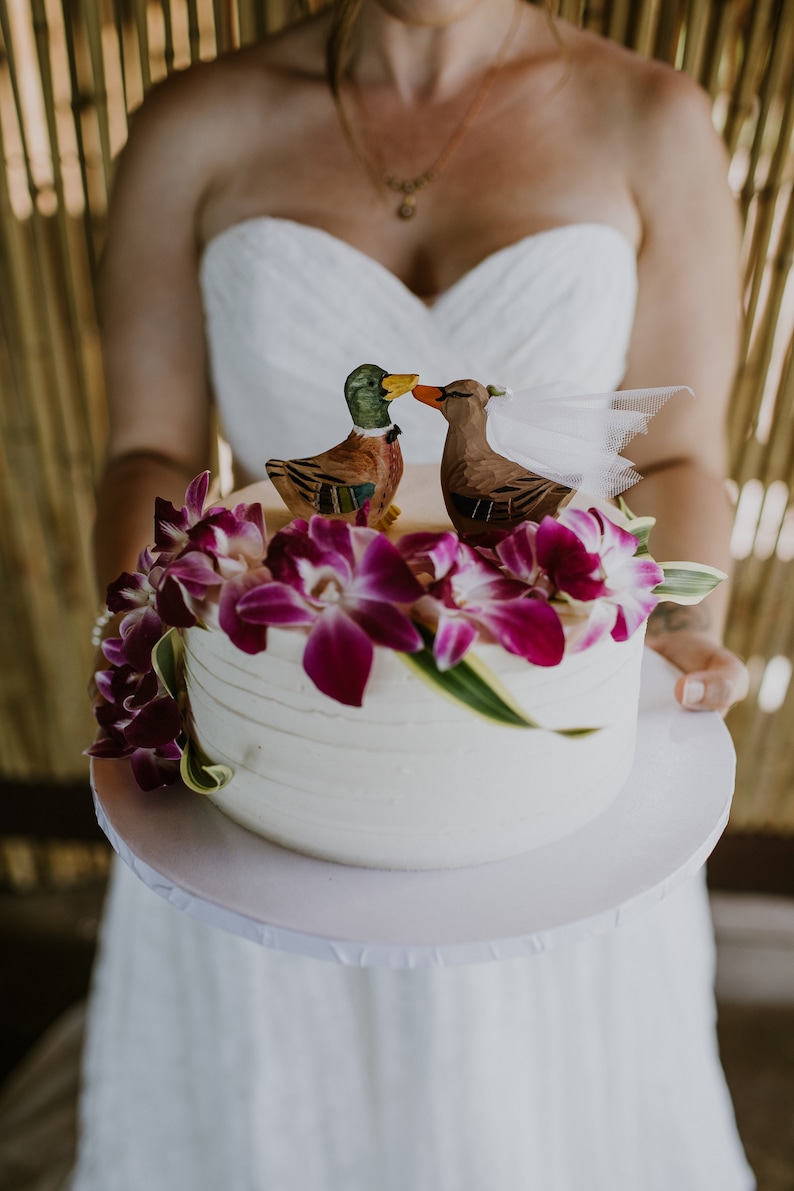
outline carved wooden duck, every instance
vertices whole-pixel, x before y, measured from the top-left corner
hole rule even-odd
[[[441,488],[449,517],[459,534],[468,537],[481,535],[491,529],[507,530],[526,520],[540,521],[545,514],[553,515],[572,492],[571,488],[536,474],[495,452],[488,443],[486,436],[486,407],[495,393],[476,381],[468,379],[454,382],[442,388],[420,385],[413,387],[413,395],[420,401],[440,410],[448,422],[448,430],[441,462]]]
[[[567,382],[556,382],[517,392],[464,379],[440,388],[416,386],[413,391],[418,400],[441,410],[449,425],[442,459],[441,483],[449,515],[460,534],[475,536],[491,528],[508,529],[522,521],[555,514],[575,490],[586,492],[589,498],[610,500],[640,479],[631,462],[619,453],[635,435],[646,432],[649,420],[676,393],[694,395],[687,385],[588,393]]]
[[[362,364],[348,376],[343,390],[354,425],[348,437],[338,445],[315,456],[284,461],[271,458],[266,464],[267,473],[286,505],[295,516],[307,518],[316,513],[353,522],[369,500],[368,524],[385,530],[400,512],[391,502],[403,472],[403,462],[398,437],[401,429],[392,422],[390,402],[415,387],[419,378],[414,374],[390,374],[375,364]]]

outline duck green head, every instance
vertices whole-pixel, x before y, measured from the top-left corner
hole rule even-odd
[[[345,383],[345,396],[354,425],[366,429],[387,428],[393,423],[389,406],[392,400],[413,389],[418,382],[418,376],[414,374],[390,374],[377,365],[363,364],[355,369],[348,377]]]

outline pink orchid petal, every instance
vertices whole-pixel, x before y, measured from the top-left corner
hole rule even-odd
[[[434,657],[439,670],[443,672],[454,666],[460,661],[477,637],[476,627],[471,621],[463,617],[450,617],[443,614],[440,617],[433,648]]]
[[[196,476],[187,489],[185,499],[185,510],[190,518],[194,521],[201,518],[209,486],[210,472],[206,471]]]
[[[130,693],[123,698],[122,705],[125,711],[136,712],[157,697],[159,690],[158,678],[153,668],[140,678],[140,680]]]
[[[659,597],[643,592],[624,592],[617,604],[617,613],[615,625],[610,633],[615,641],[625,641],[633,635],[659,603]]]
[[[224,584],[221,592],[218,611],[218,626],[242,652],[251,655],[264,651],[267,643],[267,626],[246,621],[238,614],[237,605],[241,597],[249,591],[270,581],[269,572],[263,568],[243,572]]]
[[[267,583],[254,585],[236,601],[236,613],[243,620],[253,624],[278,625],[285,627],[305,626],[313,624],[317,617],[317,612],[307,605],[302,597],[289,584],[274,581]]]
[[[138,673],[143,674],[151,669],[151,651],[165,631],[163,621],[153,609],[145,608],[141,615],[135,615],[125,618],[120,627],[123,644],[123,659]]]
[[[370,528],[366,525],[353,525],[349,526],[350,534],[350,542],[353,553],[354,562],[357,563],[361,558],[373,540],[381,536],[374,528]]]
[[[309,537],[323,553],[333,553],[344,558],[351,570],[354,564],[354,556],[351,538],[351,527],[343,520],[326,518],[319,516],[312,516],[309,525]]]
[[[557,514],[557,523],[571,530],[581,541],[586,551],[598,553],[600,548],[602,535],[600,519],[597,515],[595,510],[588,511],[566,507]]]
[[[123,572],[120,576],[107,586],[106,603],[109,611],[115,613],[153,604],[154,598],[154,592],[149,581],[148,574]]]
[[[105,658],[110,662],[112,666],[123,666],[127,661],[124,649],[124,643],[120,637],[111,637],[105,639],[101,645],[101,651]]]
[[[538,666],[556,666],[562,660],[565,648],[565,638],[561,622],[553,606],[544,601],[525,598],[504,603],[492,604],[477,617],[504,649]]]
[[[498,561],[506,568],[509,573],[529,584],[535,584],[537,580],[539,566],[536,551],[537,523],[523,522],[497,542],[494,549]]]
[[[154,565],[154,557],[148,545],[140,553],[138,557],[136,571],[144,575],[148,576]]]
[[[178,736],[181,730],[181,721],[178,705],[171,696],[164,695],[154,699],[141,709],[125,730],[125,737],[128,743],[134,747],[152,748],[171,742]]]
[[[418,532],[404,535],[397,541],[396,546],[399,552],[414,573],[428,573],[436,580],[443,578],[458,558],[459,540],[453,532],[436,533],[428,532]]]
[[[253,502],[249,504],[243,502],[235,506],[234,510],[235,516],[242,520],[248,521],[258,530],[263,542],[266,540],[266,527],[263,506],[258,502]]]
[[[91,744],[85,751],[85,755],[99,758],[116,759],[129,756],[133,750],[131,746],[127,745],[122,741],[109,737],[102,737]]]
[[[597,600],[591,605],[587,619],[582,626],[575,624],[570,629],[567,648],[570,653],[578,653],[589,649],[610,634],[615,624],[617,612],[615,605],[604,600]]]
[[[329,607],[318,619],[309,634],[303,657],[304,670],[321,692],[346,705],[361,706],[365,687],[371,669],[374,651],[368,635],[338,607]]]
[[[299,524],[295,522],[274,536],[268,547],[265,563],[275,578],[291,585],[308,597],[319,578],[331,572],[340,587],[346,586],[353,573],[352,550],[349,557],[337,551],[324,550],[304,531],[293,528]],[[347,527],[345,522],[335,522],[334,524]]]
[[[157,610],[164,623],[172,627],[192,627],[196,622],[196,616],[188,604],[185,591],[177,580],[166,574],[157,590],[156,603]]]
[[[631,556],[637,551],[637,540],[630,532],[616,524],[609,518],[599,514],[594,509],[594,514],[599,516],[602,527],[602,541],[601,554],[606,555],[614,551]]]
[[[104,699],[110,702],[114,701],[115,690],[114,675],[118,673],[116,668],[96,671],[94,675],[94,680],[97,690]]]
[[[158,496],[155,500],[154,533],[154,542],[155,548],[158,552],[173,555],[183,548],[187,541],[188,520],[184,509],[177,510],[172,503]]]
[[[154,750],[141,748],[134,751],[130,757],[130,761],[133,774],[138,785],[143,791],[148,791],[174,784],[179,780],[179,768],[177,759],[160,759]]]
[[[664,575],[662,568],[652,559],[645,557],[624,557],[616,567],[610,567],[607,576],[607,585],[610,591],[619,591],[625,588],[652,590],[658,584],[662,582]]]
[[[100,726],[110,732],[122,733],[131,721],[134,713],[127,711],[121,701],[116,701],[97,704],[93,709],[95,719]]]
[[[345,600],[343,606],[345,611],[366,633],[374,644],[401,652],[415,652],[422,647],[423,641],[414,623],[406,616],[390,604],[377,601],[358,599],[354,602]]]
[[[395,546],[384,535],[377,535],[370,543],[359,561],[349,589],[352,596],[408,604],[421,597],[423,589]]]
[[[166,578],[176,579],[189,594],[200,598],[204,596],[207,587],[220,585],[221,579],[216,571],[211,557],[199,550],[191,550],[169,564],[165,573]]]

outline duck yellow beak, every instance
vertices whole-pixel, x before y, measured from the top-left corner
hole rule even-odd
[[[412,391],[415,398],[421,402],[437,409],[445,399],[446,395],[444,390],[440,388],[422,385],[415,385]]]
[[[413,389],[416,385],[419,379],[418,374],[391,374],[383,378],[381,382],[382,387],[385,391],[384,400],[390,401],[400,396]]]

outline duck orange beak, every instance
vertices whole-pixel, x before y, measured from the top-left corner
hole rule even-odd
[[[421,385],[416,384],[412,390],[413,396],[419,401],[432,407],[437,408],[446,398],[446,393],[444,389],[436,387]]]
[[[391,374],[383,378],[381,382],[382,387],[385,391],[384,400],[389,401],[394,399],[412,390],[417,383],[419,378],[417,374]]]

